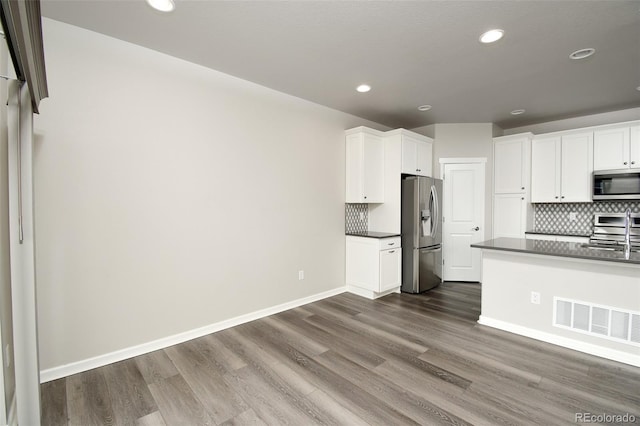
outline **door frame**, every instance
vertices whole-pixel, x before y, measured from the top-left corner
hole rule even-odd
[[[443,181],[443,194],[446,193],[445,187],[448,183],[444,178],[445,166],[449,164],[481,164],[483,169],[484,179],[484,183],[482,191],[482,197],[483,203],[481,227],[482,241],[486,240],[486,216],[487,218],[486,210],[487,206],[486,197],[486,184],[487,180],[486,169],[487,157],[454,157],[452,158],[439,158],[440,172],[440,177]],[[446,222],[444,222],[442,231],[443,237],[443,246],[444,244],[444,237],[448,227]],[[482,261],[480,261],[480,274],[478,282],[481,282],[482,278]],[[446,269],[443,265],[442,273],[443,277],[443,281],[446,281],[445,275],[446,273]],[[444,212],[444,202],[443,204],[443,214]]]

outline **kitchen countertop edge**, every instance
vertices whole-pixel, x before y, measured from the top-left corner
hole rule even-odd
[[[355,233],[346,232],[345,234],[346,236],[350,236],[370,238],[375,238],[379,239],[386,238],[399,237],[402,235],[400,234],[394,233],[380,232],[372,231],[368,231],[365,233],[361,232]]]
[[[640,265],[640,253],[636,252],[631,254],[629,259],[625,259],[620,252],[609,251],[592,249],[580,247],[580,243],[553,241],[524,239],[518,238],[498,238],[474,244],[470,244],[472,248],[522,253],[540,255],[580,259],[628,264]]]

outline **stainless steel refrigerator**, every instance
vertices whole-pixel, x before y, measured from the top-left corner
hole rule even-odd
[[[439,285],[442,281],[442,180],[426,177],[410,176],[402,179],[401,225],[402,243],[402,269],[403,273],[401,291],[408,293],[420,293]]]

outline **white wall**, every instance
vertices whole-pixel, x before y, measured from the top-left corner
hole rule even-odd
[[[7,108],[6,101],[8,97],[7,83],[6,79],[0,79],[0,100],[5,100],[0,103],[0,349],[0,360],[2,364],[0,390],[4,390],[4,397],[0,391],[1,402],[0,407],[4,407],[4,412],[0,412],[0,424],[7,419],[8,411],[15,394],[15,374],[13,360],[9,358],[10,366],[6,366],[5,349],[8,345],[12,354],[13,348],[13,329],[11,297],[10,251],[9,226],[9,211],[8,154],[8,147]],[[10,58],[7,46],[4,39],[0,39],[0,74],[8,76]]]
[[[136,345],[344,286],[344,130],[362,124],[382,130],[382,126],[159,53],[44,18],[44,32],[50,99],[43,101],[36,122],[35,182],[40,349],[41,368],[45,370]],[[305,270],[305,280],[298,281],[298,270]]]

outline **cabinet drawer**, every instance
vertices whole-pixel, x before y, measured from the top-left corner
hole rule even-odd
[[[393,237],[389,238],[383,238],[379,240],[379,249],[382,250],[386,250],[396,248],[400,248],[401,246],[401,237]]]

